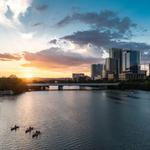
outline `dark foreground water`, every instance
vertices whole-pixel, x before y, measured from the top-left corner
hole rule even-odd
[[[4,97],[0,97],[0,150],[150,150],[150,92],[138,91],[133,92],[125,91],[50,91],[44,92],[29,92],[18,96]],[[29,126],[33,126],[41,131],[42,135],[36,139],[32,139],[32,134],[25,134],[25,129]],[[20,129],[15,132],[11,132],[9,128],[15,124],[20,125]]]

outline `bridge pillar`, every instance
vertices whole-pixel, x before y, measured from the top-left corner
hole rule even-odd
[[[58,85],[58,90],[63,90],[63,85]]]

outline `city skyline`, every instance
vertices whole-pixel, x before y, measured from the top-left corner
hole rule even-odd
[[[136,1],[133,7],[130,5],[130,1],[124,0],[122,2],[116,1],[107,1],[77,0],[73,2],[69,0],[62,0],[61,2],[57,0],[21,0],[23,1],[15,0],[0,0],[0,37],[1,41],[0,48],[0,64],[1,62],[0,71],[1,69],[0,76],[8,76],[15,73],[17,76],[29,78],[34,77],[71,77],[73,72],[84,72],[85,74],[90,75],[90,65],[92,64],[103,63],[108,56],[109,48],[116,48],[138,50],[141,52],[142,58],[141,60],[142,64],[146,64],[150,63],[150,43],[149,39],[150,35],[149,27],[150,23],[148,19],[150,15],[150,11],[148,8],[148,2],[144,0],[143,3]]]

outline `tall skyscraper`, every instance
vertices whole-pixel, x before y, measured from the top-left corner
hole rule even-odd
[[[134,50],[125,50],[124,52],[123,50],[122,59],[122,68],[123,72],[127,72],[138,73],[140,69],[140,52],[138,51],[134,51],[136,50],[132,51]]]
[[[103,68],[103,64],[92,64],[91,67],[91,77],[93,80],[99,76],[102,75]]]
[[[112,58],[106,58],[105,67],[107,75],[108,74],[112,74],[117,75],[117,60]]]
[[[116,76],[120,76],[119,75],[122,71],[122,49],[114,48],[113,48],[109,50],[109,57],[113,59],[114,59],[115,65],[116,65],[115,69],[117,69],[113,72],[116,72]]]

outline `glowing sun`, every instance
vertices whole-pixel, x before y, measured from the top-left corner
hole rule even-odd
[[[33,78],[33,75],[28,73],[29,74],[25,74],[25,78],[29,79]]]

